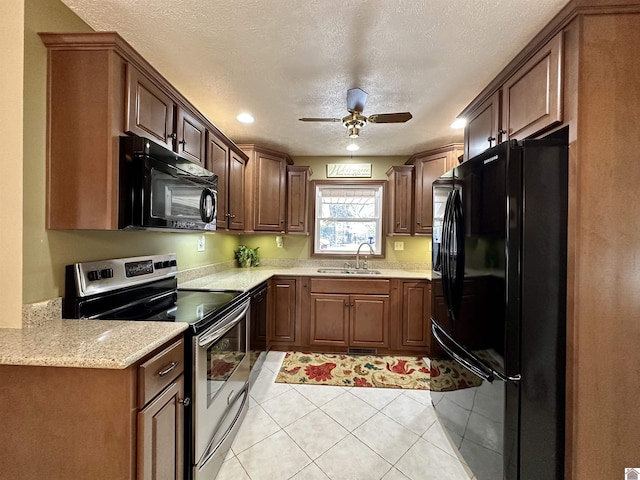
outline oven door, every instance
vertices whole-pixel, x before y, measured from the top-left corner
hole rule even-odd
[[[203,464],[216,453],[212,447],[227,442],[219,442],[220,430],[227,430],[234,435],[241,420],[239,413],[247,408],[247,401],[240,398],[248,396],[247,388],[250,370],[250,363],[248,347],[250,300],[248,299],[230,313],[207,329],[193,338],[194,357],[193,384],[193,424],[194,456],[192,460],[198,469],[202,469]],[[236,419],[233,427],[226,425],[230,419]]]

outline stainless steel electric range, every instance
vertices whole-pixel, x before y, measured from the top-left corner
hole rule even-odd
[[[249,356],[249,337],[250,299],[248,293],[232,290],[198,290],[177,288],[177,262],[175,254],[167,254],[79,263],[66,266],[65,296],[63,302],[63,318],[163,321],[184,322],[188,323],[185,359],[185,381],[187,396],[192,400],[185,405],[185,478],[197,480],[214,478],[226,455],[248,409],[250,361]]]

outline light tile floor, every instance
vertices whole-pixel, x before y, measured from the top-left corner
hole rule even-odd
[[[216,480],[464,480],[475,479],[455,454],[444,431],[436,418],[428,391],[282,384],[273,383],[284,356],[284,352],[269,352],[251,391],[250,409]]]

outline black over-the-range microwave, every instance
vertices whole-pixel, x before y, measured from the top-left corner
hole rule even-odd
[[[217,197],[218,178],[215,174],[194,163],[182,158],[175,153],[145,138],[136,136],[121,136],[120,141],[119,182],[119,229],[154,229],[199,230],[212,231],[216,229]]]

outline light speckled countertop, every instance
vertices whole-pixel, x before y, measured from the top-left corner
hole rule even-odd
[[[18,365],[93,368],[124,369],[187,329],[187,323],[136,321],[88,320],[64,320],[54,318],[40,321],[37,325],[20,329],[0,328],[0,365]],[[366,278],[370,279],[391,278],[431,280],[431,270],[378,269],[381,275],[361,274],[338,275],[318,273],[318,266],[310,267],[281,267],[233,268],[179,283],[179,288],[250,290],[275,275],[284,276],[317,276],[347,278]]]
[[[236,268],[180,283],[179,288],[216,289],[226,289],[247,291],[267,280],[274,275],[283,276],[310,276],[369,279],[392,278],[423,280],[431,280],[431,270],[375,269],[382,273],[378,274],[344,274],[318,273],[318,270],[326,267],[266,267]]]
[[[0,328],[0,365],[15,365],[123,369],[133,364],[155,349],[177,336],[188,327],[186,323],[100,320],[58,320],[49,321],[36,327],[18,329]]]

